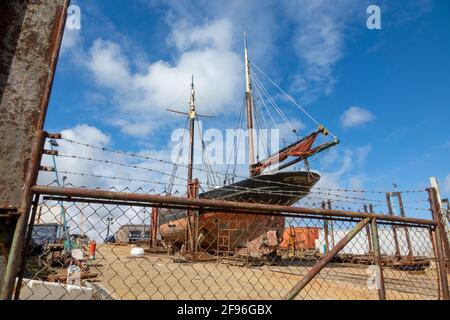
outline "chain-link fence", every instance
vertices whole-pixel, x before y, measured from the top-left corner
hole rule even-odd
[[[207,208],[189,210],[181,206],[150,205],[144,202],[124,201],[75,197],[41,196],[39,204],[33,208],[32,217],[34,224],[26,254],[26,259],[19,299],[247,299],[258,300],[286,298],[300,281],[309,280],[294,298],[301,299],[379,299],[383,293],[389,299],[439,299],[441,295],[438,267],[433,237],[434,226],[430,224],[411,223],[366,219],[362,217],[343,217],[336,214],[292,214],[211,210]],[[323,268],[318,268],[318,262],[327,261]],[[342,250],[335,252],[343,244]]]

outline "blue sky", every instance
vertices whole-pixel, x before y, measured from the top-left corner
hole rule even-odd
[[[188,108],[190,74],[195,74],[199,98],[198,111],[218,116],[203,125],[223,130],[235,127],[244,93],[243,32],[248,32],[251,59],[342,141],[340,145],[312,162],[311,166],[323,174],[322,186],[388,190],[396,182],[400,189],[425,189],[430,176],[438,177],[444,195],[450,196],[450,132],[448,128],[450,117],[450,37],[450,3],[444,0],[398,1],[265,1],[200,1],[108,0],[84,1],[71,1],[81,8],[81,30],[66,30],[46,123],[46,130],[64,133],[74,140],[131,152],[145,153],[167,158],[170,148],[170,135],[175,128],[184,127],[184,120],[164,110],[169,107]],[[60,161],[63,169],[108,175],[141,176],[103,166],[94,166],[76,161]],[[280,106],[304,134],[313,129],[313,123],[291,104],[281,101]],[[382,30],[369,30],[366,26],[367,8],[372,3],[381,7]],[[65,152],[93,156],[88,152],[68,145]],[[72,177],[74,185],[85,182]],[[272,94],[277,91],[268,86]]]

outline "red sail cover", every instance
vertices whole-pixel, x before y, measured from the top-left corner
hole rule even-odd
[[[287,149],[267,159],[256,165],[252,172],[255,174],[259,174],[263,169],[275,164],[282,162],[291,156],[301,157],[305,157],[309,156],[314,152],[311,148],[317,138],[317,137],[320,132],[315,132],[308,137],[298,143]]]

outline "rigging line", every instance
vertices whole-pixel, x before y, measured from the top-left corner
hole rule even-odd
[[[238,163],[238,158],[239,150],[238,148],[241,142],[244,144],[244,150],[245,148],[246,143],[245,138],[245,136],[241,136],[241,134],[246,128],[245,122],[246,108],[246,97],[245,95],[243,103],[242,116],[238,125],[240,130],[241,128],[242,130],[243,131],[238,131],[239,135],[235,139],[235,153],[234,157],[233,176],[233,181],[235,177],[245,179],[245,177],[240,176],[236,174]],[[245,153],[244,156],[245,158]]]
[[[268,155],[272,154],[271,153],[269,148],[268,139],[269,136],[267,130],[269,130],[265,117],[262,114],[262,110],[260,110],[260,107],[255,104],[254,103],[255,117],[257,124],[257,126],[260,126],[260,130],[261,129],[263,125],[267,133],[267,137],[262,137],[260,133],[258,136],[258,140],[257,138],[258,146],[258,157],[259,155],[259,143],[261,143],[263,148],[265,147],[267,154]],[[261,139],[261,138],[265,138],[266,139]],[[265,131],[261,131],[259,132],[263,132]]]
[[[214,183],[216,183],[213,171],[208,161],[205,156],[206,146],[204,142],[203,137],[202,131],[199,122],[198,124],[198,118],[196,118],[197,121],[196,121],[198,129],[197,132],[202,145],[202,159],[203,165],[205,169],[207,177],[207,184],[208,188],[212,187],[211,181]]]
[[[263,117],[262,110],[259,110],[263,108],[261,108],[255,104],[255,113],[257,113],[261,120],[261,125],[264,125],[264,127],[261,126],[261,129],[269,129],[269,125],[268,127],[265,117]]]
[[[259,134],[260,131],[259,130],[255,130],[256,136],[257,137],[256,142],[256,161],[259,162],[259,158],[260,144],[261,140]],[[254,108],[254,113],[255,123],[257,128],[261,129],[261,126],[257,110],[257,108]]]
[[[261,73],[274,85],[284,94],[286,95],[288,99],[292,101],[295,105],[309,117],[316,125],[321,126],[321,124],[317,121],[303,108],[288,94],[281,88],[265,73],[254,63],[251,61],[249,62]],[[329,131],[330,135],[335,138],[337,138],[336,136]]]
[[[280,115],[284,120],[286,122],[291,125],[293,130],[295,130],[295,126],[292,123],[286,116],[278,105],[274,99],[263,85],[261,81],[256,75],[254,75],[254,79],[256,84],[259,85],[265,95],[269,101]]]
[[[263,99],[259,90],[255,85],[255,90],[259,97],[259,99],[262,103],[264,107],[264,108],[268,114],[275,128],[278,126],[273,118],[271,113],[268,108],[266,104],[265,99]]]
[[[202,160],[203,158],[205,163],[204,165],[206,166],[207,174],[209,174],[210,178],[209,178],[211,182],[211,186],[209,187],[213,187],[217,185],[216,176],[216,174],[211,165],[208,159],[209,158],[206,158],[204,154],[206,151],[206,147],[205,143],[203,139],[203,134],[202,129],[199,124],[197,124],[199,128],[199,133],[202,144]]]
[[[296,129],[292,122],[289,120],[275,101],[264,87],[256,75],[255,75],[253,79],[255,84],[260,87],[260,88],[269,101],[280,116],[285,122],[288,126],[291,126],[291,129],[296,132]]]
[[[233,175],[234,175],[236,163],[237,163],[237,136],[236,134],[234,135],[233,144],[234,152],[230,153],[227,165],[225,180],[229,179],[228,178],[229,171],[231,164],[232,159],[231,159],[234,155],[234,160]],[[238,128],[239,130],[242,126],[245,108],[246,97],[244,96],[242,101],[240,114],[238,120],[238,122],[236,126],[235,133],[239,133],[238,132]]]
[[[171,194],[173,189],[173,186],[175,181],[175,177],[177,173],[179,165],[179,162],[182,155],[184,143],[186,137],[188,124],[189,124],[189,119],[186,119],[185,127],[180,147],[178,152],[177,157],[172,170],[172,175],[169,180],[169,183],[166,188],[168,193]]]

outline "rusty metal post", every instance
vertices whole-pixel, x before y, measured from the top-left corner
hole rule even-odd
[[[408,256],[413,258],[414,256],[414,255],[410,238],[409,230],[408,227],[404,227],[404,230],[407,244],[408,248]],[[396,192],[395,194],[398,200],[400,209],[400,214],[402,217],[406,217],[403,202],[402,197],[400,192]]]
[[[443,300],[450,300],[449,289],[447,275],[446,264],[444,254],[443,245],[443,241],[442,237],[446,234],[442,232],[444,231],[440,222],[440,216],[439,205],[437,201],[437,196],[435,188],[428,188],[429,197],[433,218],[437,224],[435,231],[435,242],[436,250],[438,261],[438,265],[442,290]]]
[[[371,228],[367,225],[366,228],[366,234],[368,242],[368,254],[371,255],[373,253],[372,246],[371,232]],[[364,212],[367,213],[368,213],[368,209],[367,205],[364,205]]]
[[[22,255],[22,262],[18,277],[16,284],[16,289],[14,295],[14,300],[19,300],[22,284],[23,278],[23,274],[25,270],[26,262],[26,256],[31,244],[33,231],[35,222],[40,198],[40,194],[35,194],[32,206],[32,211],[27,232],[25,243]]]
[[[397,232],[397,226],[394,226],[393,224],[392,229],[394,238],[395,250],[395,256],[396,258],[400,258],[401,256]],[[391,199],[391,193],[386,193],[386,199],[388,210],[389,215],[394,216]]]
[[[428,228],[429,232],[430,241],[432,245],[433,255],[434,260],[437,261],[437,254],[435,242],[435,236],[434,231],[431,226]],[[441,298],[441,286],[439,268],[440,267],[436,266],[436,277],[438,280],[437,293],[438,291],[438,300],[442,299]]]
[[[371,220],[370,218],[366,218],[358,223],[332,250],[322,259],[310,269],[307,273],[288,293],[284,299],[290,300],[294,299],[298,295],[302,289],[306,287],[310,282],[328,263],[332,261],[343,248],[364,228]]]
[[[40,130],[37,131],[27,172],[24,188],[21,199],[20,206],[18,211],[20,216],[17,222],[7,264],[5,269],[1,294],[0,295],[0,300],[11,300],[15,282],[22,262],[22,252],[24,244],[24,238],[27,224],[29,220],[32,201],[32,187],[36,184],[45,143],[46,136],[46,132]]]
[[[373,241],[373,255],[374,253],[375,262],[378,268],[379,272],[379,283],[380,287],[378,289],[379,299],[382,300],[386,300],[385,282],[384,278],[382,262],[380,245],[379,241],[379,237],[377,223],[376,219],[372,219],[371,226],[372,235]]]
[[[334,228],[334,221],[332,220],[330,221],[331,233],[331,238],[332,246],[334,249],[335,245]],[[327,203],[327,208],[328,210],[332,210],[332,204],[331,200],[328,200]]]
[[[187,210],[187,222],[186,239],[186,243],[189,243],[189,252],[198,252],[198,211]],[[200,184],[198,179],[194,179],[188,183],[188,199],[198,199],[199,192],[199,188]]]
[[[329,243],[329,235],[328,220],[324,219],[323,224],[324,222],[324,235],[325,241],[326,251],[324,252],[325,254],[329,252],[330,248]],[[326,203],[324,200],[322,203],[322,209],[325,210],[326,208]]]
[[[27,169],[31,160],[35,132],[43,129],[46,114],[64,28],[69,0],[26,1],[20,0],[0,1],[0,141],[0,215],[2,227],[0,229],[0,246],[5,254],[0,256],[0,293],[7,292],[13,284],[4,282],[11,270],[11,262],[7,252],[16,252],[12,245],[17,244],[14,232],[23,228],[21,217],[18,211],[24,209],[22,205],[25,193],[30,191],[26,189]]]
[[[151,247],[155,247],[157,245],[157,241],[158,223],[158,217],[159,215],[158,208],[154,207],[152,208],[151,217]]]

